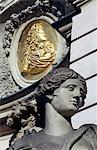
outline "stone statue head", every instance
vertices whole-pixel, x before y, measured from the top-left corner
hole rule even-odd
[[[49,102],[50,103],[52,103],[54,99],[54,97],[55,91],[63,86],[62,84],[67,83],[65,82],[69,81],[69,85],[72,81],[76,82],[78,81],[82,87],[81,96],[80,96],[83,102],[83,105],[81,102],[81,104],[77,110],[84,105],[84,100],[86,97],[87,92],[87,88],[86,83],[84,78],[73,70],[72,69],[64,68],[61,67],[61,68],[56,69],[52,71],[47,75],[43,78],[38,87],[37,86],[36,95],[37,105],[39,109],[38,110],[39,112],[38,113],[42,114],[43,119],[44,117],[45,119],[45,116],[43,117],[43,114],[45,110],[44,108],[45,104]],[[76,113],[74,111],[71,116]],[[63,92],[63,97],[65,97],[65,95]],[[68,98],[69,94],[68,96],[67,94],[67,100]],[[60,97],[59,100],[57,101],[60,101]],[[61,105],[62,107],[62,102]],[[57,95],[58,97],[58,94]]]
[[[62,83],[69,79],[78,79],[82,83],[84,87],[83,94],[83,99],[85,99],[86,98],[87,90],[86,82],[84,78],[76,72],[74,70],[66,68],[61,67],[52,71],[47,75],[43,78],[39,85],[37,89],[37,96],[44,98],[44,96],[48,95],[52,95],[57,88],[59,88]]]

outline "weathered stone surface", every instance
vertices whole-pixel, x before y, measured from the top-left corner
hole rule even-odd
[[[0,27],[0,99],[4,97],[8,96],[14,93],[19,90],[19,88],[15,83],[12,77],[8,61],[8,59],[7,59],[5,51],[2,46],[2,37],[4,34],[4,24],[1,24]]]

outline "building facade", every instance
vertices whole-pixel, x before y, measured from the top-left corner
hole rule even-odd
[[[33,22],[36,23],[35,21],[39,19],[40,20],[44,20],[43,27],[48,26],[49,30],[46,34],[52,35],[47,38],[53,38],[53,44],[57,50],[57,52],[56,62],[53,67],[61,66],[70,67],[83,76],[86,80],[88,88],[88,92],[85,106],[72,118],[73,126],[74,128],[78,128],[83,124],[97,124],[97,118],[96,120],[97,110],[97,99],[96,101],[97,93],[96,91],[97,79],[96,57],[97,53],[96,51],[97,47],[96,41],[97,35],[97,21],[96,17],[97,5],[97,0],[70,0],[59,2],[60,5],[56,4],[56,1],[52,0],[52,10],[46,0],[43,6],[43,1],[36,1],[27,0],[29,1],[17,0],[7,0],[5,1],[1,0],[0,3],[0,63],[1,61],[0,68],[0,94],[0,134],[1,132],[0,139],[0,149],[5,150],[8,146],[9,140],[12,135],[13,130],[6,126],[7,116],[11,113],[11,109],[15,102],[19,101],[23,101],[26,99],[31,100],[31,94],[37,85],[34,85],[34,81],[41,79],[35,76],[33,82],[29,75],[21,77],[24,72],[18,69],[17,61],[16,56],[17,58],[17,50],[20,56],[22,47],[26,43],[23,43],[24,39],[23,36],[25,37],[28,30],[31,26],[31,24],[33,28]],[[50,65],[43,75],[41,77],[49,72],[51,68],[52,69]],[[45,25],[45,21],[46,22],[50,23]],[[61,49],[61,54],[58,50]],[[33,14],[35,10],[37,13]],[[56,40],[58,44],[56,46]],[[33,7],[33,12],[31,11]],[[22,72],[20,76],[20,71]],[[38,8],[41,6],[41,9]]]

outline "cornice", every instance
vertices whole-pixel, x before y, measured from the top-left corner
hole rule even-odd
[[[0,14],[1,14],[5,11],[10,7],[20,1],[23,1],[21,0],[0,0]],[[69,0],[71,3],[77,6],[81,6],[90,1],[92,0]]]
[[[0,14],[1,14],[7,9],[18,1],[20,0],[0,0]]]
[[[92,0],[71,0],[71,3],[79,7],[80,7],[85,4],[89,2],[90,1]]]

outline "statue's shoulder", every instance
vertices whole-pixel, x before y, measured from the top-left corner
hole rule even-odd
[[[81,126],[78,130],[85,130],[88,136],[88,134],[89,132],[89,136],[91,132],[91,135],[95,135],[93,134],[97,135],[97,125],[93,124],[85,124]]]
[[[93,150],[93,148],[90,142],[83,138],[79,139],[72,147],[72,150]]]
[[[79,129],[79,130],[83,130],[83,132],[81,140],[80,139],[78,145],[79,143],[81,147],[84,146],[86,146],[85,150],[86,149],[87,150],[88,147],[89,150],[93,149],[93,150],[97,149],[97,125],[93,124],[84,124],[86,125],[82,125]]]
[[[78,149],[83,150],[96,150],[97,148],[97,125],[91,124],[86,124],[84,125],[83,125],[79,128],[73,131],[73,134],[70,139],[69,139],[67,144],[66,147],[68,150],[70,149],[75,150],[80,150]],[[65,145],[64,143],[62,150],[64,150]]]
[[[10,150],[18,150],[16,149],[21,150],[23,149],[24,150],[24,149],[27,150],[31,149],[30,148],[35,146],[39,143],[39,139],[41,139],[41,137],[42,131],[38,132],[33,132],[29,134],[24,135],[21,139],[19,139],[13,143],[9,149]]]

